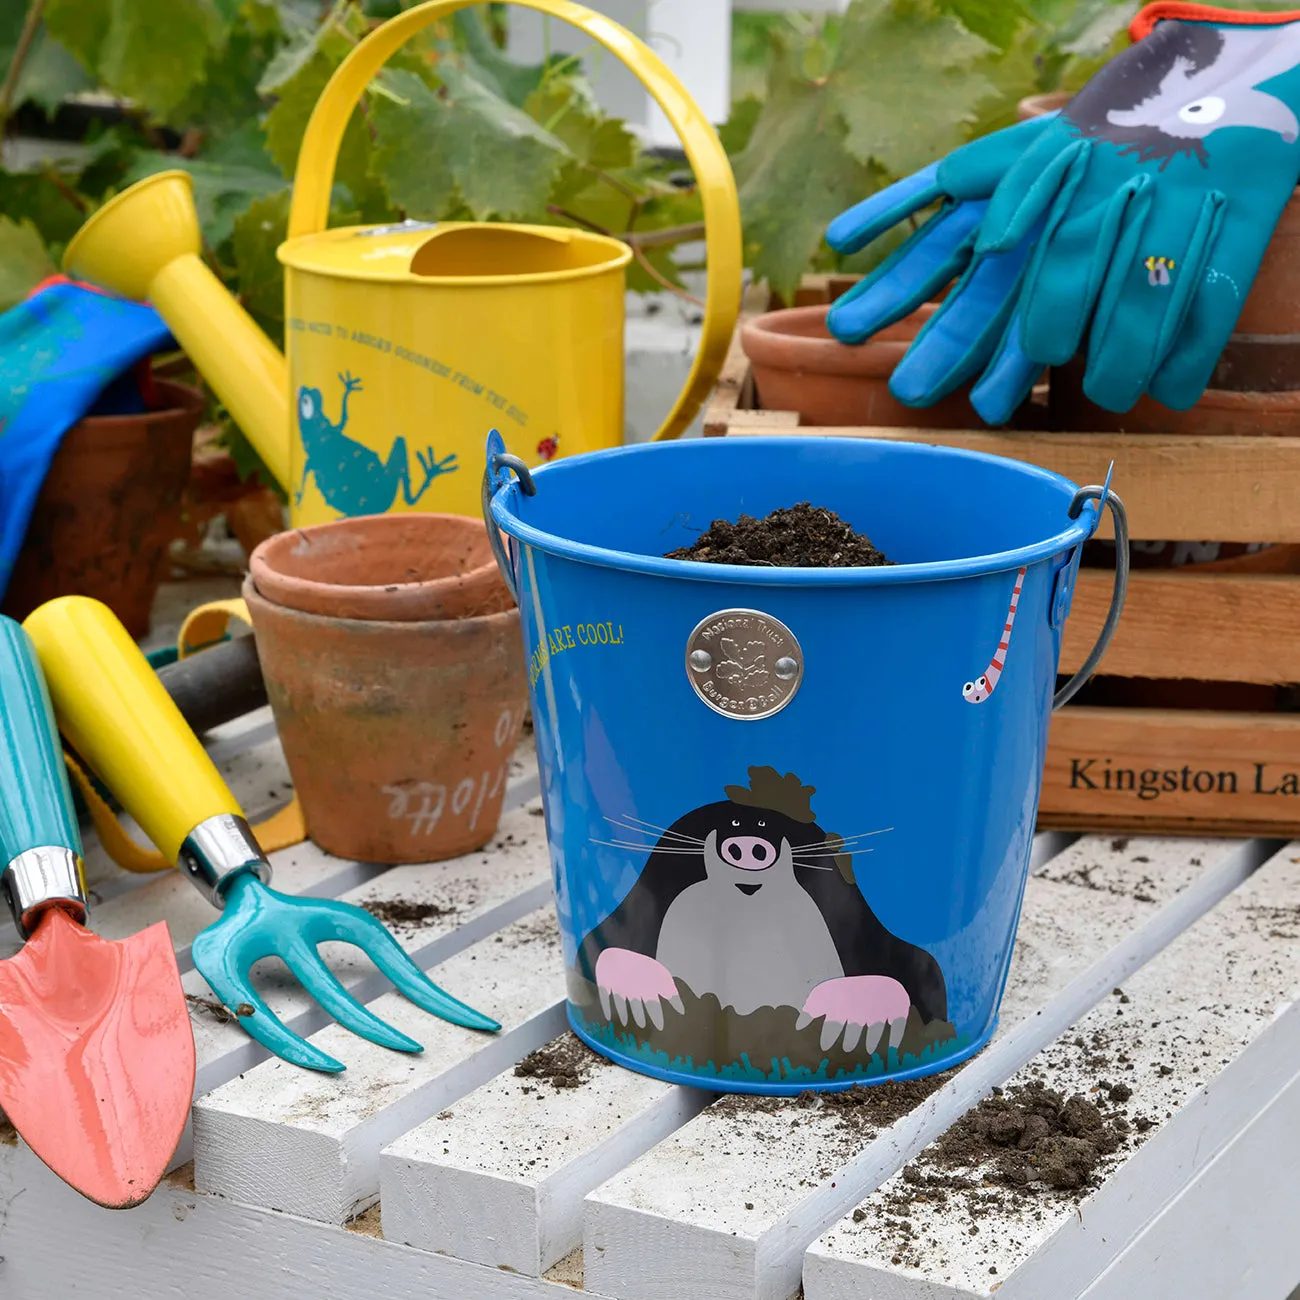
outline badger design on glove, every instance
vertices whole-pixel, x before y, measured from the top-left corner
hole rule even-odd
[[[720,1008],[744,1017],[767,1008],[790,1008],[796,1032],[813,1025],[823,1052],[842,1039],[844,1051],[884,1055],[889,1047],[898,1049],[913,1011],[923,1026],[948,1017],[944,975],[933,955],[891,933],[874,914],[855,879],[851,858],[877,830],[846,839],[821,829],[809,804],[815,789],[769,767],[750,767],[750,786],[726,786],[727,799],[694,809],[663,830],[628,816],[616,822],[609,847],[635,848],[637,835],[656,840],[638,879],[618,907],[586,935],[577,955],[577,972],[597,986],[603,1015],[621,1029],[663,1030],[666,1006],[683,1015],[682,984],[699,1000],[712,995]]]
[[[1300,121],[1285,101],[1259,87],[1300,65],[1300,27],[1295,24],[1224,26],[1160,16],[1160,5],[1146,11],[1154,25],[1149,35],[1097,74],[1068,105],[1062,115],[1086,134],[1106,140],[1139,155],[1140,161],[1159,161],[1163,167],[1180,154],[1196,157],[1204,166],[1208,163],[1207,137],[1222,127],[1250,127],[1275,133],[1289,144],[1300,138]]]

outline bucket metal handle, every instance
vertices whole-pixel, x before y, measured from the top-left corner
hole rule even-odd
[[[574,25],[618,57],[657,101],[680,138],[697,183],[703,209],[708,276],[702,336],[689,377],[655,439],[675,439],[686,429],[713,389],[727,354],[742,301],[742,233],[737,189],[728,157],[714,128],[677,77],[648,45],[607,17],[570,0],[512,0],[517,4]],[[326,229],[338,150],[354,108],[374,76],[407,40],[424,28],[482,0],[428,0],[381,24],[356,46],[334,72],[313,109],[302,142],[293,182],[287,239],[318,233]]]
[[[1111,601],[1107,616],[1095,645],[1077,672],[1055,694],[1052,705],[1054,711],[1070,701],[1092,676],[1114,636],[1125,599],[1130,569],[1129,534],[1126,511],[1120,498],[1107,486],[1092,485],[1079,489],[1072,501],[1068,513],[1071,519],[1077,519],[1087,501],[1098,501],[1097,512],[1099,520],[1102,508],[1109,507],[1114,521],[1116,553],[1115,577]]]
[[[536,495],[536,486],[528,466],[522,459],[505,451],[503,438],[494,428],[489,435],[485,468],[481,492],[482,510],[489,541],[501,576],[518,606],[519,600],[511,562],[503,538],[491,511],[491,501],[496,489],[504,479],[504,470],[513,470],[518,479],[521,491],[528,496]]]

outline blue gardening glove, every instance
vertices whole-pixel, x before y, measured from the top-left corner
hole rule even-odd
[[[0,599],[4,595],[36,501],[51,462],[66,431],[87,413],[117,414],[141,407],[129,369],[149,354],[175,346],[168,329],[152,307],[119,299],[60,277],[51,277],[25,300],[0,316]]]
[[[970,305],[944,304],[896,372],[898,399],[926,406],[984,368],[971,400],[990,424],[1008,419],[1043,366],[1064,364],[1087,342],[1086,395],[1107,410],[1127,411],[1145,391],[1172,409],[1184,409],[1200,398],[1235,324],[1281,211],[1299,180],[1300,23],[1270,15],[1244,14],[1165,2],[1148,6],[1132,23],[1136,44],[1108,64],[1055,119],[1039,120],[1043,128],[996,182],[974,235],[969,265],[949,300],[972,296]],[[991,326],[978,333],[977,289],[998,277],[984,265],[1002,258],[1001,299],[996,321],[1004,330],[990,348]],[[954,153],[939,169],[968,166],[960,156],[982,141]]]
[[[961,147],[942,161],[874,195],[835,219],[826,232],[829,246],[845,254],[858,251],[898,223],[940,200],[941,209],[874,271],[834,302],[827,316],[828,330],[840,341],[855,345],[914,311],[959,276],[959,282],[924,327],[891,377],[891,392],[901,403],[926,407],[944,398],[989,365],[1003,339],[1016,302],[1016,291],[1032,248],[1028,239],[1007,254],[977,254],[976,245],[992,194],[1019,157],[1049,129],[1051,115],[1030,120]],[[1042,367],[1024,360],[1018,369],[1027,371],[1022,385],[1018,373],[1012,383],[1018,394],[999,423],[1022,401]]]

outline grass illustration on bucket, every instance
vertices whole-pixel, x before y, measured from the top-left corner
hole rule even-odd
[[[1041,468],[972,452],[886,441],[799,437],[652,444],[577,455],[531,472],[490,436],[482,502],[502,573],[519,601],[573,1030],[595,1049],[628,1067],[676,1082],[719,1090],[781,1094],[933,1073],[978,1052],[994,1031],[1025,888],[1051,712],[1087,681],[1113,633],[1127,586],[1127,528],[1122,504],[1107,486],[1082,488]],[[666,554],[695,542],[714,520],[764,514],[808,499],[869,534],[893,562],[879,567],[811,568],[695,563]],[[1119,557],[1111,613],[1081,672],[1055,692],[1059,653],[1083,544],[1096,530],[1105,503],[1114,515]]]

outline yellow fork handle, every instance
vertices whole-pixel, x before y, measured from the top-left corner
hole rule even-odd
[[[36,647],[45,674],[61,732],[173,865],[185,839],[198,823],[222,814],[243,815],[237,802],[144,655],[114,614],[98,601],[72,595],[51,601],[30,614],[24,625]]]

